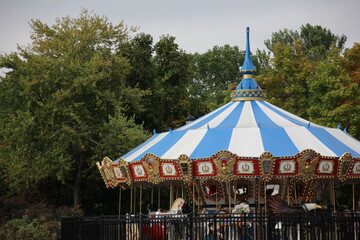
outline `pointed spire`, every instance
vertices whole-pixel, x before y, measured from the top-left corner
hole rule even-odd
[[[251,56],[250,45],[250,29],[248,26],[246,29],[246,46],[245,57],[243,65],[241,68],[242,75],[243,74],[254,74],[256,70],[255,66],[253,64]]]
[[[254,76],[256,69],[252,61],[250,47],[250,29],[248,26],[246,29],[246,46],[245,57],[243,65],[241,68],[241,73],[243,74],[243,78],[241,82],[237,86],[235,91],[234,89],[231,96],[233,101],[237,101],[258,100],[265,100],[266,96],[266,92],[255,82]]]

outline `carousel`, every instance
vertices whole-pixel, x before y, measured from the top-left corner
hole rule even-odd
[[[205,210],[211,211],[220,207],[231,213],[239,203],[247,203],[253,213],[267,212],[267,197],[277,195],[291,205],[308,202],[320,202],[325,205],[336,207],[335,186],[345,184],[352,186],[352,209],[356,210],[359,206],[355,197],[355,185],[360,177],[360,142],[341,129],[324,127],[308,121],[286,111],[266,101],[266,92],[255,82],[255,69],[251,58],[249,36],[249,28],[246,28],[246,55],[241,71],[243,78],[231,95],[232,100],[228,103],[202,117],[189,122],[180,128],[161,133],[154,132],[153,136],[145,142],[128,153],[113,161],[106,157],[97,165],[106,186],[111,188],[130,189],[130,213],[143,213],[147,211],[136,202],[142,202],[145,195],[150,195],[150,201],[159,205],[162,198],[160,188],[166,188],[168,192],[169,207],[178,198],[184,199],[190,206],[193,213]]]

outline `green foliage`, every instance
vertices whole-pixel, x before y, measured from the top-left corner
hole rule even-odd
[[[14,53],[0,58],[0,67],[11,68],[9,72],[0,83],[1,130],[0,134],[1,144],[1,158],[4,162],[7,173],[4,180],[8,185],[11,193],[35,194],[40,181],[53,178],[58,180],[72,188],[74,195],[74,205],[80,204],[80,193],[82,180],[87,178],[88,169],[96,169],[92,156],[102,154],[97,152],[97,146],[102,140],[100,134],[103,128],[119,109],[123,111],[130,109],[134,112],[142,110],[141,98],[145,92],[137,88],[128,86],[126,78],[130,71],[130,66],[128,60],[118,54],[125,42],[129,40],[129,29],[122,23],[114,26],[105,18],[90,14],[84,10],[77,19],[66,18],[58,19],[53,27],[36,20],[31,21],[32,33],[32,45],[25,49],[19,49],[19,53]]]
[[[156,66],[155,83],[153,92],[154,96],[152,107],[153,115],[155,126],[158,126],[157,130],[165,130],[167,127],[176,128],[184,124],[186,118],[189,113],[190,104],[187,89],[190,79],[189,63],[188,56],[185,52],[180,49],[177,43],[175,43],[175,38],[171,36],[164,36],[154,45],[154,50],[155,54],[154,58],[154,62]]]
[[[47,239],[60,239],[60,221],[62,217],[81,216],[83,215],[83,211],[78,207],[67,207],[63,206],[55,209],[43,203],[39,203],[31,204],[22,198],[16,197],[9,198],[0,198],[0,239],[34,239],[38,240]]]
[[[105,156],[115,159],[118,157],[123,155],[129,151],[135,146],[138,146],[148,138],[151,137],[143,129],[143,128],[135,123],[134,119],[127,119],[121,112],[117,112],[114,116],[109,116],[109,122],[105,123],[101,132],[100,131],[100,136],[101,140],[98,142],[96,152],[101,155],[94,155],[94,161],[100,159]]]
[[[299,42],[296,42],[296,45],[292,47],[286,45],[276,44],[274,47],[274,56],[271,60],[271,65],[274,67],[266,69],[266,74],[260,76],[256,78],[259,84],[267,90],[267,100],[284,109],[306,118],[307,116],[306,110],[309,106],[308,97],[309,95],[307,83],[307,79],[312,71],[312,65],[306,58]]]
[[[189,89],[189,93],[193,102],[203,107],[203,109],[199,109],[200,114],[192,113],[196,115],[205,114],[206,111],[213,110],[224,103],[225,92],[229,86],[240,81],[241,75],[239,69],[243,62],[244,58],[244,52],[240,51],[238,47],[232,47],[228,45],[221,46],[223,47],[216,46],[209,50],[203,54],[196,53],[191,56],[191,63],[193,74],[192,82]]]
[[[344,55],[341,54],[346,38],[344,35],[340,37],[331,33],[331,31],[319,26],[312,26],[308,24],[302,27],[300,32],[289,30],[281,30],[273,34],[271,40],[264,41],[274,57],[268,59],[265,51],[260,52],[263,65],[265,68],[264,74],[260,75],[257,79],[260,85],[266,88],[267,92],[268,100],[276,105],[304,118],[322,125],[330,127],[335,127],[339,124],[347,128],[349,133],[358,138],[360,137],[359,130],[360,118],[356,115],[359,111],[359,98],[360,94],[359,85],[359,47],[356,43],[353,48],[346,51]]]
[[[348,127],[349,133],[356,135],[356,129],[360,122],[360,119],[358,115],[359,110],[359,98],[360,92],[359,87],[359,83],[352,81],[350,77],[341,64],[343,57],[339,55],[339,49],[336,48],[328,51],[327,58],[320,62],[319,62],[317,67],[312,76],[309,76],[308,81],[309,91],[312,93],[309,99],[310,106],[307,110],[311,120],[313,120],[320,124],[335,127],[340,123],[343,127]]]
[[[344,35],[339,36],[334,34],[328,29],[322,27],[318,25],[313,26],[309,24],[300,26],[300,32],[292,30],[284,29],[274,33],[272,33],[272,38],[264,41],[266,46],[270,52],[274,53],[277,44],[293,47],[298,40],[306,57],[314,61],[322,59],[326,56],[326,52],[334,45],[338,49],[342,50],[346,41],[347,37]]]
[[[0,239],[6,239],[29,240],[48,240],[57,239],[56,234],[53,230],[54,226],[60,228],[60,222],[48,222],[46,223],[41,220],[43,219],[37,219],[31,220],[26,217],[24,217],[20,219],[14,219],[1,226],[0,227]]]
[[[78,18],[73,19],[69,17],[57,19],[55,24],[50,26],[38,20],[31,21],[31,45],[25,48],[19,48],[17,52],[0,56],[0,67],[9,70],[0,82],[0,183],[0,195],[5,196],[20,195],[28,201],[11,198],[1,200],[0,217],[0,239],[52,239],[58,230],[60,217],[82,215],[82,210],[77,206],[84,195],[83,207],[90,213],[116,213],[117,190],[106,190],[94,163],[107,155],[114,160],[137,146],[149,137],[147,130],[165,131],[169,127],[176,128],[184,124],[187,115],[201,116],[229,101],[229,94],[241,79],[240,68],[244,58],[244,52],[228,45],[214,47],[205,53],[186,54],[178,45],[173,36],[164,36],[154,45],[152,36],[143,33],[130,37],[136,29],[127,27],[122,22],[116,25],[111,24],[107,18],[95,15],[83,10]],[[297,115],[323,125],[333,127],[340,123],[356,138],[360,137],[359,97],[360,69],[360,43],[342,53],[346,37],[335,35],[325,28],[306,24],[297,31],[285,29],[275,33],[265,43],[270,51],[258,51],[253,58],[259,75],[255,79],[267,90],[268,101]],[[71,188],[76,208],[53,208],[44,204],[32,205],[31,202],[48,202],[56,206],[71,202],[68,197]],[[125,190],[123,199],[129,196],[129,190]],[[161,195],[168,194],[164,187]],[[341,197],[346,200],[346,192]]]

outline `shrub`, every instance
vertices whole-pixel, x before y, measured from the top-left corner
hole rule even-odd
[[[19,219],[13,219],[0,226],[0,239],[5,239],[28,240],[55,240],[57,234],[53,228],[55,224],[58,229],[60,227],[58,222],[43,222],[42,219],[34,219],[32,220],[25,216]]]

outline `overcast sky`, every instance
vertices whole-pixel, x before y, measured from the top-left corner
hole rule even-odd
[[[320,25],[339,35],[344,34],[349,38],[346,47],[351,47],[354,42],[360,42],[360,0],[233,0],[128,0],[0,0],[0,53],[4,54],[16,50],[17,43],[22,46],[30,43],[30,28],[28,23],[32,19],[38,19],[49,24],[53,24],[55,19],[67,16],[78,17],[82,7],[90,10],[99,15],[107,17],[112,23],[117,24],[123,19],[126,25],[140,27],[140,32],[151,34],[154,38],[154,42],[158,41],[160,36],[168,34],[174,36],[181,49],[189,53],[197,52],[202,53],[216,45],[221,46],[225,44],[236,45],[241,49],[245,49],[245,29],[248,25],[251,30],[251,48],[253,52],[258,48],[264,49],[264,40],[269,39],[272,33],[285,28],[297,30],[304,24]]]

